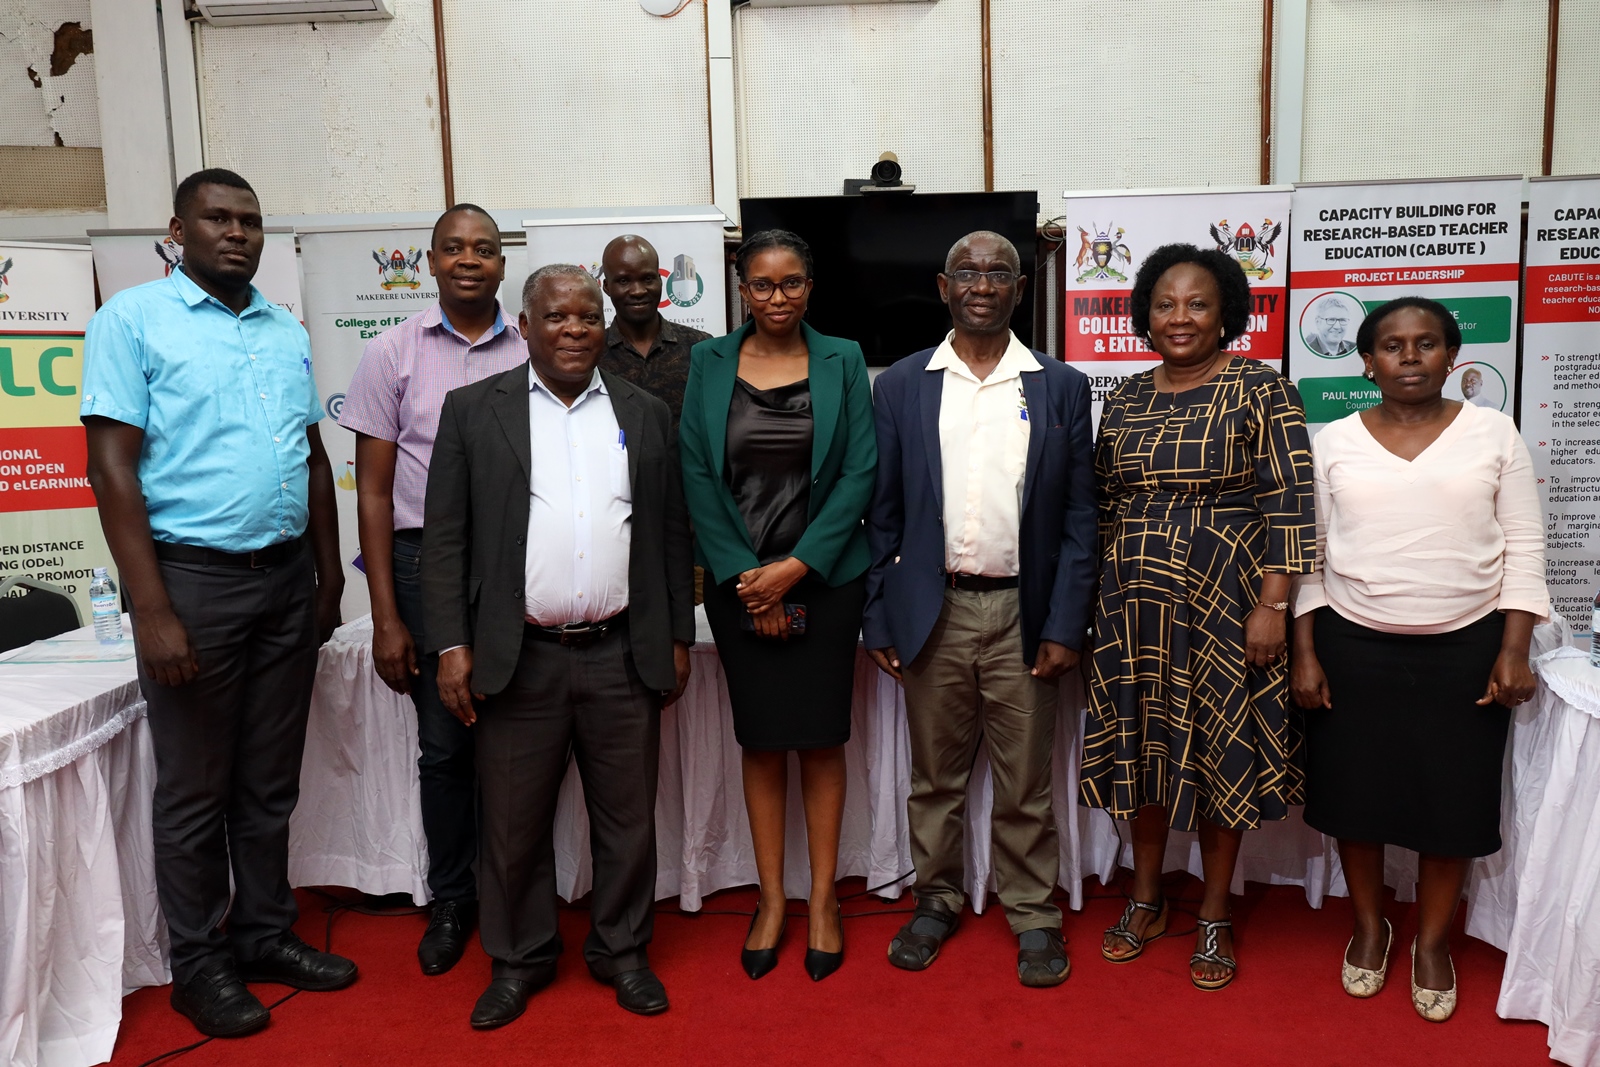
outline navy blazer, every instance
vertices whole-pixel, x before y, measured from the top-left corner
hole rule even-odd
[[[867,649],[894,646],[903,665],[915,660],[939,618],[945,584],[944,506],[939,421],[944,372],[927,370],[935,349],[930,348],[902,359],[879,375],[873,388],[879,465],[867,532],[871,554],[863,635]],[[1082,372],[1035,351],[1042,369],[1021,374],[1030,428],[1020,518],[1019,590],[1024,662],[1031,667],[1042,639],[1079,651],[1085,646],[1097,575],[1097,514],[1094,487],[1089,381]]]

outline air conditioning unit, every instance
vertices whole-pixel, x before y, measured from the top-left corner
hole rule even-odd
[[[389,19],[394,18],[394,0],[195,0],[203,17],[212,25],[225,26],[283,23],[350,21]]]

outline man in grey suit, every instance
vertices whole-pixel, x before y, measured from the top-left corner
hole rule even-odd
[[[557,796],[571,750],[579,766],[590,822],[595,886],[584,956],[593,977],[614,987],[620,1006],[647,1016],[667,1009],[666,991],[648,966],[656,870],[654,823],[660,710],[684,691],[694,630],[690,535],[668,409],[661,400],[596,368],[606,336],[600,288],[581,266],[551,265],[533,272],[524,286],[520,324],[530,364],[450,392],[444,400],[426,494],[422,574],[429,650],[439,652],[438,685],[444,706],[474,730],[481,794],[480,931],[494,974],[470,1017],[475,1029],[498,1028],[521,1015],[530,996],[553,979],[560,952],[552,832]]]

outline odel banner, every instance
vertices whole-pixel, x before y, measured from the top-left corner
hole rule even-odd
[[[633,234],[645,238],[657,251],[664,286],[659,310],[666,319],[716,335],[727,333],[727,276],[723,247],[724,214],[707,206],[679,213],[649,208],[621,210],[616,214],[569,215],[557,212],[524,220],[528,270],[552,263],[570,263],[583,266],[598,279],[601,274],[601,256],[607,244],[618,235]],[[609,298],[605,298],[605,315],[608,326],[615,314]]]
[[[1147,256],[1161,245],[1180,242],[1216,249],[1238,260],[1250,283],[1253,305],[1247,334],[1236,340],[1229,351],[1281,367],[1288,272],[1285,234],[1290,204],[1289,188],[1268,188],[1243,191],[1067,194],[1063,226],[1069,258],[1063,278],[1066,335],[1062,358],[1090,376],[1096,419],[1104,397],[1124,379],[1156,366],[1160,359],[1132,329],[1130,299],[1135,275]]]
[[[1578,178],[1534,178],[1529,186],[1523,332],[1522,433],[1530,451],[1542,494],[1546,524],[1547,579],[1554,608],[1579,631],[1588,632],[1593,599],[1600,586],[1600,175]]]
[[[87,442],[79,419],[84,331],[94,309],[93,267],[89,248],[81,246],[0,243],[0,578],[23,575],[62,586],[72,593],[86,622],[90,616],[88,589],[94,566],[113,567],[86,475]]]
[[[124,289],[166,277],[183,261],[183,246],[173,242],[167,230],[89,230],[94,258],[94,266],[102,303]],[[261,259],[253,283],[267,299],[282,306],[304,322],[294,232],[289,229],[272,228],[266,231]]]
[[[1384,182],[1303,185],[1295,187],[1290,248],[1294,266],[1290,303],[1290,368],[1302,395],[1313,434],[1323,425],[1376,404],[1381,397],[1367,379],[1356,346],[1356,333],[1366,313],[1395,297],[1417,295],[1440,301],[1456,316],[1464,343],[1443,395],[1515,415],[1516,323],[1520,256],[1522,179],[1499,177],[1422,182]]]
[[[332,463],[338,507],[341,555],[346,565],[346,586],[342,604],[343,618],[348,621],[370,612],[370,599],[360,560],[355,471],[355,434],[337,424],[348,385],[367,343],[380,333],[438,302],[437,287],[425,260],[431,234],[428,228],[410,229],[368,229],[300,234],[306,289],[304,321],[310,336],[318,387],[322,391],[325,419],[320,423],[322,439]]]

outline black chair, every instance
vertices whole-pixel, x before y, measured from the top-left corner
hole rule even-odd
[[[80,628],[83,624],[78,606],[70,593],[58,586],[22,576],[12,576],[0,583],[0,653]],[[15,588],[23,591],[20,595],[12,592]]]

